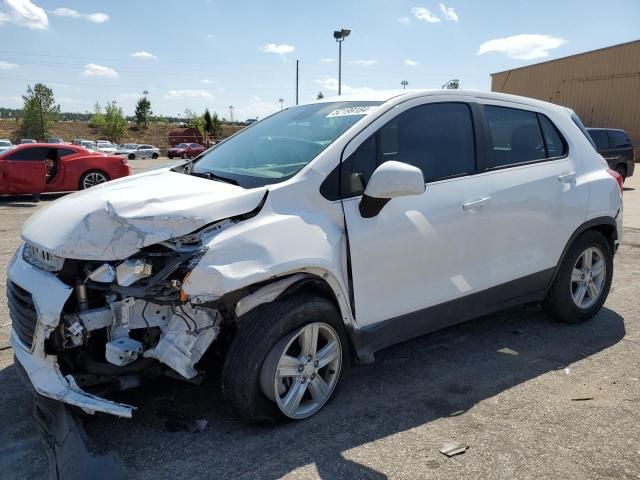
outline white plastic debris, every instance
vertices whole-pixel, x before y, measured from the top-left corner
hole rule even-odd
[[[121,337],[107,343],[105,352],[106,360],[110,363],[119,366],[123,366],[135,361],[142,352],[143,348],[142,343],[128,337]]]
[[[445,443],[440,450],[440,452],[448,457],[452,457],[452,456],[464,453],[469,447],[467,445],[463,445],[454,443]]]

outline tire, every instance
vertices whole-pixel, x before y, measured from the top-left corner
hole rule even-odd
[[[130,160],[134,160],[135,158],[135,154],[131,153],[128,155],[128,159]]]
[[[567,323],[579,323],[590,319],[598,312],[606,300],[611,286],[613,275],[613,255],[610,244],[602,234],[594,230],[588,230],[579,236],[573,243],[559,267],[555,280],[543,303],[543,307],[552,318]],[[591,251],[591,266],[592,270],[585,266],[585,259],[584,255],[587,251]],[[594,275],[592,280],[590,272],[598,271],[599,261],[605,269],[601,276]],[[600,293],[595,295],[592,286]]]
[[[617,164],[615,168],[615,170],[622,178],[624,183],[627,177],[627,168],[625,164]]]
[[[153,153],[152,155],[152,159],[156,159],[158,158],[158,154],[157,153]]]
[[[104,183],[110,180],[109,176],[104,172],[97,170],[91,170],[86,172],[81,176],[79,184],[79,189],[82,190]]]
[[[170,161],[173,157],[173,156],[168,154],[168,159],[170,159]]]
[[[348,368],[350,356],[349,345],[341,318],[335,305],[324,297],[306,293],[301,293],[295,296],[287,297],[258,307],[239,319],[239,327],[227,353],[222,374],[222,391],[225,398],[235,412],[246,421],[253,423],[273,423],[287,419],[300,420],[316,413],[333,397],[340,379]],[[292,370],[300,372],[285,378],[275,376],[282,349],[289,353],[293,350],[286,350],[288,342],[293,342],[290,348],[297,348],[301,350],[297,357],[288,356],[300,362],[304,356],[301,345],[295,338],[299,331],[307,331],[318,325],[318,341],[316,345],[320,345],[325,335],[334,334],[338,345],[332,354],[340,363],[331,363],[324,367],[318,365],[315,357],[303,367],[301,362]],[[279,405],[294,388],[301,388],[300,383],[305,383],[304,377],[310,379],[303,388],[304,395],[299,403],[301,413],[286,415]],[[324,390],[329,393],[322,402],[317,402],[310,392],[318,392],[319,379],[331,387]],[[285,391],[277,394],[278,382],[291,382],[289,387],[281,386]],[[306,370],[312,364],[318,367],[317,376]],[[278,402],[274,395],[282,395]],[[320,347],[318,353],[324,350]]]
[[[187,153],[183,153],[182,156],[182,158],[186,160],[187,159],[189,159],[189,155]]]

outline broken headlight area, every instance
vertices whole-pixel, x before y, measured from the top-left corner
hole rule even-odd
[[[80,387],[109,383],[121,389],[137,386],[144,377],[166,374],[192,380],[198,376],[195,366],[219,334],[221,319],[219,310],[201,305],[192,305],[182,291],[183,280],[193,268],[203,253],[201,242],[181,243],[179,247],[165,244],[159,244],[142,250],[134,256],[123,261],[107,262],[66,260],[57,275],[63,282],[74,287],[74,293],[66,303],[58,325],[49,335],[45,344],[47,353],[56,355],[63,375],[72,375]]]

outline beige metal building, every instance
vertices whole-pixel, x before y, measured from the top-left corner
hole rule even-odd
[[[640,40],[630,42],[492,74],[492,91],[515,94],[543,100],[572,108],[580,117],[587,127],[597,127],[620,128],[627,131],[637,151],[640,147]]]

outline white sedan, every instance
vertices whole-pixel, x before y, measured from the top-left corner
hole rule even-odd
[[[138,159],[142,159],[151,158],[155,159],[159,157],[160,153],[160,150],[152,145],[144,144],[136,145],[138,144],[127,144],[119,146],[116,154],[126,155],[129,160]]]
[[[104,153],[109,154],[111,155],[116,154],[117,150],[116,146],[110,142],[102,140],[98,140],[96,149],[101,152]]]

